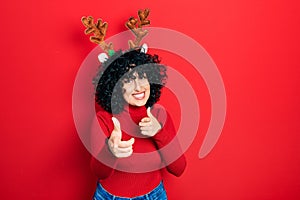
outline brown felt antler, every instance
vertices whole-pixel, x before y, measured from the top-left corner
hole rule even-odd
[[[138,12],[139,20],[133,17],[130,17],[128,21],[125,24],[126,27],[131,30],[136,37],[134,41],[130,40],[128,42],[130,48],[138,48],[142,39],[147,35],[148,31],[146,30],[142,30],[142,27],[150,24],[150,20],[147,19],[148,16],[150,11],[148,10],[150,9],[146,9],[144,10],[139,10]]]
[[[113,47],[112,43],[106,44],[105,40],[104,42],[104,37],[105,37],[108,25],[105,21],[104,24],[101,19],[98,19],[96,24],[94,24],[94,18],[91,16],[87,16],[89,17],[82,17],[81,22],[82,20],[83,25],[86,27],[85,32],[86,35],[94,33],[93,34],[95,35],[91,36],[90,37],[90,41],[100,45],[103,50],[108,53],[109,53],[110,50],[113,51]]]

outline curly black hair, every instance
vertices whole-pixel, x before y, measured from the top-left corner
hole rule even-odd
[[[125,52],[118,51],[100,66],[99,70],[96,76],[93,81],[96,89],[95,94],[95,100],[102,108],[108,112],[116,114],[122,111],[126,102],[123,97],[123,80],[133,78],[133,74],[137,73],[140,78],[144,77],[145,75],[149,82],[150,86],[150,95],[148,100],[145,106],[150,107],[156,103],[159,99],[161,95],[161,90],[166,82],[167,76],[166,71],[166,67],[160,63],[159,57],[156,55],[151,55],[146,53],[140,52],[140,49],[136,49]]]

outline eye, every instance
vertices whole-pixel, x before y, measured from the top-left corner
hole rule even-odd
[[[145,73],[138,76],[140,77],[138,78],[143,79],[147,79],[147,77]]]
[[[133,79],[124,79],[124,83],[133,83]]]

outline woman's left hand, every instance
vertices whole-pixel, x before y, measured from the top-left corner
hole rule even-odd
[[[147,136],[151,137],[157,134],[160,130],[162,128],[160,123],[158,121],[152,114],[149,106],[147,109],[147,113],[148,117],[143,118],[139,124],[141,132],[141,134]]]

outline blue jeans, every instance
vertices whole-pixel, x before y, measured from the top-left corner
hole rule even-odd
[[[144,195],[130,198],[116,196],[112,194],[111,194],[102,187],[100,183],[98,183],[94,196],[93,200],[167,200],[167,196],[162,181],[157,187],[150,192]]]

